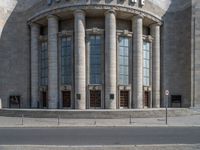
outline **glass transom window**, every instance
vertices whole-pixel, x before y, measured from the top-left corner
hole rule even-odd
[[[150,55],[150,43],[145,41],[143,43],[143,82],[144,86],[150,86],[150,58],[151,60]]]
[[[70,36],[66,37],[62,37],[61,40],[61,76],[62,84],[71,84],[72,82],[72,37]]]
[[[128,85],[129,83],[129,38],[127,37],[119,37],[119,50],[118,54],[119,70],[119,84],[122,85]]]
[[[40,59],[40,84],[41,86],[45,86],[48,85],[48,46],[47,41],[41,43]]]
[[[99,35],[90,35],[89,39],[90,45],[89,59],[90,61],[89,60],[90,72],[90,84],[101,84],[102,82],[102,74],[101,76],[102,68],[102,37]]]

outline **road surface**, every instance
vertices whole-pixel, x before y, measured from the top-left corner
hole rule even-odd
[[[95,127],[91,128],[87,127],[82,127],[74,128],[70,127],[68,128],[0,128],[0,145],[132,145],[167,144],[196,144],[200,143],[200,128],[196,127],[136,127]]]

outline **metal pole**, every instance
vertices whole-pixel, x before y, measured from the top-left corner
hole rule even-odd
[[[60,115],[58,115],[58,127],[60,124]]]
[[[94,125],[96,125],[97,121],[96,123],[96,114],[95,117]]]
[[[130,114],[129,124],[131,124],[132,123],[131,116]]]
[[[22,113],[21,124],[24,125],[24,115]]]
[[[170,96],[167,96],[166,102],[165,106],[166,104],[166,126],[168,123],[168,111],[167,109],[168,105],[167,107],[168,103],[168,97]]]

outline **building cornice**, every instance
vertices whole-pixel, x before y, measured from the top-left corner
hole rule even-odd
[[[45,10],[39,12],[34,15],[28,19],[28,24],[29,24],[45,17],[49,15],[56,15],[58,13],[68,11],[66,10],[74,11],[78,9],[85,10],[90,9],[94,9],[105,10],[105,11],[109,10],[113,10],[117,12],[118,11],[122,12],[131,13],[134,15],[141,15],[155,22],[162,23],[162,18],[150,12],[144,10],[140,8],[128,6],[123,6],[107,4],[89,4],[85,5],[64,5],[52,8],[49,8]]]

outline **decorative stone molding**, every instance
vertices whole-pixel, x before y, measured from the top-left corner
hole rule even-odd
[[[54,14],[67,11],[68,10],[74,10],[76,12],[78,8],[78,12],[81,11],[83,11],[88,9],[105,10],[109,10],[106,12],[111,12],[113,13],[117,11],[128,13],[131,13],[137,15],[142,15],[144,17],[148,18],[153,21],[162,24],[162,18],[161,18],[150,12],[145,11],[135,7],[122,6],[118,5],[98,4],[92,4],[88,5],[64,5],[54,8],[50,8],[39,12],[34,15],[30,18],[28,20],[28,24],[31,24],[31,22],[34,22],[38,20],[39,19],[41,19],[50,14]]]
[[[39,38],[40,41],[47,41],[49,39],[47,38],[49,37],[40,35]]]
[[[128,35],[129,33],[129,31],[127,30],[123,30],[123,35]]]
[[[58,33],[58,35],[59,37],[71,35],[73,34],[73,31],[69,31],[63,30],[63,31]]]
[[[93,27],[95,28],[90,29],[86,29],[86,34],[101,34],[106,30],[97,28]]]
[[[149,92],[151,91],[151,87],[149,86],[145,86],[144,85],[143,90]]]
[[[143,40],[145,40],[149,42],[152,42],[153,41],[153,37],[150,35],[143,35]]]
[[[109,13],[111,13],[115,15],[116,15],[116,11],[112,9],[110,9],[106,11],[105,14],[105,15]]]
[[[40,27],[40,25],[34,22],[31,22],[30,24],[31,28],[33,26]]]
[[[88,89],[91,90],[102,90],[102,85],[88,85]]]
[[[155,22],[150,25],[151,27],[156,26],[161,26],[163,24],[160,22]]]
[[[85,15],[85,11],[80,9],[76,9],[74,12],[74,16],[76,14],[80,14]]]
[[[126,90],[130,91],[131,89],[131,85],[119,85],[118,88],[119,86],[119,90]]]
[[[42,86],[39,88],[40,92],[47,92],[48,88],[47,86]]]
[[[143,20],[144,16],[143,14],[138,14],[134,15],[132,19],[141,18],[142,18]]]
[[[47,19],[53,18],[57,20],[59,19],[58,16],[51,14],[47,16]]]
[[[71,91],[72,90],[72,86],[70,85],[62,85],[61,87],[61,91]]]
[[[117,34],[118,36],[123,35],[123,36],[132,37],[133,34],[134,33],[127,30],[117,30]]]

